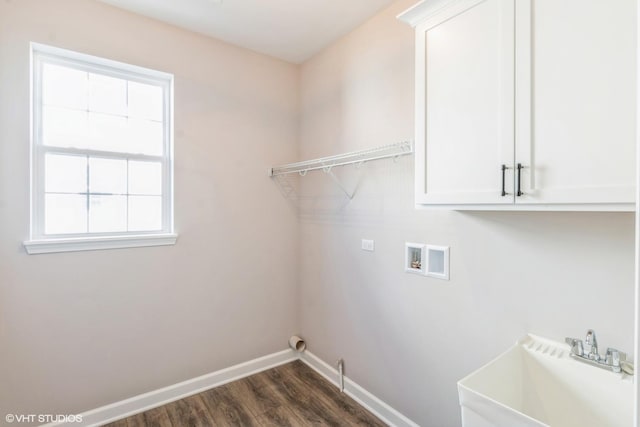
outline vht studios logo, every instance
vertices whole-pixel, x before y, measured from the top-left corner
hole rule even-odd
[[[4,417],[7,423],[32,423],[36,422],[41,423],[58,423],[62,422],[67,423],[78,423],[82,422],[82,415],[74,415],[52,414],[8,414]]]

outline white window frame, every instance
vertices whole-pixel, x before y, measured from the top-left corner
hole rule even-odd
[[[36,43],[31,43],[31,186],[30,240],[23,242],[28,254],[137,247],[167,245],[175,244],[178,235],[174,232],[173,209],[173,75],[171,74]],[[110,152],[87,149],[65,148],[44,145],[42,137],[42,71],[44,63],[56,64],[127,80],[162,86],[164,109],[163,113],[164,141],[162,156]],[[123,159],[162,162],[162,229],[158,231],[66,234],[44,235],[44,199],[45,193],[44,160],[47,153],[88,156],[113,159]]]

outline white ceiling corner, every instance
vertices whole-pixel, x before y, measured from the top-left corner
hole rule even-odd
[[[390,4],[393,0],[139,0],[99,0],[111,5],[237,45],[293,63],[303,62],[358,26],[384,7]]]

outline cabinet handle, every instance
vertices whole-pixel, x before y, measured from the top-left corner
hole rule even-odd
[[[517,166],[517,196],[520,197],[525,194],[521,191],[521,172],[524,167],[522,164],[518,163]]]
[[[503,197],[507,195],[509,193],[506,193],[505,188],[505,172],[508,168],[509,169],[505,164],[502,164],[501,167],[502,185],[501,196]]]

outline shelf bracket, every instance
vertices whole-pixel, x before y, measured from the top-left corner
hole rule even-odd
[[[280,190],[285,198],[292,201],[296,201],[298,198],[298,196],[295,188],[288,179],[286,175],[275,175],[274,178]]]
[[[342,183],[338,177],[334,174],[331,167],[330,167],[323,171],[331,177],[336,184],[343,193],[351,200],[352,200],[355,194],[356,189],[350,192],[346,188]]]

